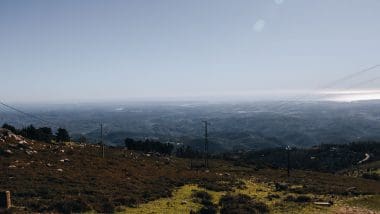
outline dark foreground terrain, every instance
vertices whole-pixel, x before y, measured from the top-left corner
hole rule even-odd
[[[177,197],[179,188],[189,185],[195,185],[207,192],[215,199],[220,198],[219,203],[204,199],[196,203],[204,209],[218,210],[225,214],[228,206],[239,207],[233,204],[237,201],[247,204],[249,210],[272,212],[286,212],[291,204],[309,204],[319,201],[331,201],[338,205],[337,212],[344,211],[349,206],[355,206],[348,203],[339,205],[341,201],[346,201],[354,197],[374,197],[374,204],[378,203],[380,191],[380,182],[374,180],[317,172],[297,170],[291,172],[291,178],[287,177],[285,170],[262,167],[258,167],[253,164],[248,166],[234,166],[232,162],[217,160],[210,160],[210,170],[200,170],[190,169],[190,160],[155,154],[147,154],[115,148],[105,148],[105,158],[102,157],[102,151],[101,146],[72,143],[45,143],[29,140],[13,134],[9,130],[1,129],[0,134],[0,190],[10,190],[12,194],[13,209],[16,213],[29,212],[59,212],[63,213],[93,211],[106,213],[119,212],[127,212],[123,209],[143,209],[146,204],[162,198]],[[196,206],[190,209],[196,212],[201,212],[200,208]],[[185,206],[191,202],[182,201],[180,206]],[[236,195],[239,191],[246,194],[242,196]],[[252,204],[254,200],[263,204]],[[265,197],[259,194],[265,193]],[[154,206],[159,210],[158,205]]]

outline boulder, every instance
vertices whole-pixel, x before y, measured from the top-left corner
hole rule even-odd
[[[13,153],[10,149],[8,149],[4,151],[6,153],[4,154],[10,155],[14,154]]]

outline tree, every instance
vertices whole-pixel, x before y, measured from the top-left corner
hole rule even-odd
[[[37,133],[36,140],[43,141],[49,143],[53,140],[53,134],[51,128],[47,127],[42,127],[37,129]]]
[[[4,123],[2,127],[2,128],[7,129],[12,132],[16,134],[18,133],[18,130],[13,126],[6,123]]]
[[[38,135],[37,130],[33,125],[30,125],[24,128],[20,131],[21,135],[27,138],[31,139],[36,140],[38,139]]]
[[[124,142],[127,149],[132,150],[147,152],[156,152],[167,155],[171,155],[172,151],[174,148],[174,146],[172,144],[168,143],[160,143],[162,142],[147,139],[144,141],[140,141],[142,140],[134,141],[136,140],[130,138],[126,138]]]
[[[88,141],[86,137],[82,135],[78,138],[78,142],[81,143],[87,143]]]
[[[128,138],[126,138],[125,141],[125,147],[128,147],[126,148],[131,149],[133,146],[135,142],[134,139]]]
[[[70,137],[68,132],[67,130],[63,128],[59,128],[56,133],[56,141],[59,142],[65,142],[70,141]]]

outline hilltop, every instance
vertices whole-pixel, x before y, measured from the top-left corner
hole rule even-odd
[[[190,160],[154,153],[144,153],[110,147],[106,147],[104,159],[100,146],[70,142],[62,143],[48,143],[31,140],[14,134],[10,131],[5,129],[0,129],[0,165],[2,173],[0,175],[0,189],[11,191],[15,212],[60,212],[64,213],[89,211],[104,212],[120,212],[137,213],[147,209],[155,208],[159,214],[162,209],[166,212],[197,212],[201,210],[221,210],[234,207],[234,203],[238,203],[250,210],[278,213],[301,210],[309,212],[323,211],[330,212],[341,211],[345,209],[359,209],[368,212],[368,208],[352,208],[361,205],[360,201],[369,197],[373,204],[378,203],[380,191],[380,182],[373,180],[309,171],[296,170],[292,171],[291,178],[287,178],[285,170],[265,167],[259,167],[255,165],[235,166],[233,162],[216,159],[210,160],[210,169],[190,169]],[[331,207],[320,207],[313,202],[332,202]],[[197,200],[198,195],[210,195],[210,199],[203,199]]]

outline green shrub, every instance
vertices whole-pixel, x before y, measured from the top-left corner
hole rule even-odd
[[[296,197],[292,196],[288,196],[285,200],[285,201],[289,201],[293,202],[302,203],[311,202],[311,198],[309,196],[303,195],[301,195]]]
[[[193,199],[194,197],[194,202],[199,203],[205,205],[212,205],[212,201],[211,203],[212,197],[208,192],[204,191],[195,191],[192,195]]]
[[[269,210],[267,205],[263,203],[255,201],[250,197],[247,195],[240,194],[235,196],[231,195],[226,195],[221,198],[219,202],[221,209],[220,213],[223,214],[256,214],[269,213]]]
[[[53,209],[51,210],[55,210],[61,213],[80,213],[91,210],[91,207],[83,200],[79,198],[80,199],[71,200],[67,200],[61,201],[55,204],[51,207]]]
[[[203,207],[196,213],[199,214],[216,214],[217,212],[217,207],[216,209],[215,205],[208,205]]]

